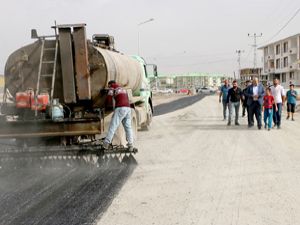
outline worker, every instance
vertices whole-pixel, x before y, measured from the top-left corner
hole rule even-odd
[[[128,96],[127,91],[118,84],[113,80],[112,80],[108,82],[108,87],[109,89],[107,94],[106,103],[108,105],[112,105],[114,109],[113,115],[110,123],[109,128],[107,135],[104,140],[103,147],[108,150],[110,144],[111,144],[113,137],[116,131],[120,124],[121,123],[122,123],[126,134],[126,139],[128,143],[127,146],[130,151],[134,150],[133,149],[133,135],[131,123],[131,109]]]

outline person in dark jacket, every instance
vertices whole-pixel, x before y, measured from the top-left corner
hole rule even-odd
[[[262,116],[261,114],[262,110],[263,98],[265,93],[264,88],[262,84],[258,82],[258,78],[254,78],[251,85],[250,85],[245,94],[248,98],[247,100],[247,104],[249,108],[249,112],[250,122],[248,125],[249,128],[253,126],[254,124],[254,115],[255,115],[257,122],[258,129],[261,129],[262,125]]]
[[[235,125],[239,125],[238,118],[239,120],[239,112],[240,104],[243,94],[241,89],[239,88],[236,80],[234,80],[232,84],[233,86],[233,87],[229,89],[226,103],[227,102],[229,106],[229,113],[228,124],[226,125],[230,126],[231,124],[233,109],[235,109]]]
[[[108,82],[108,86],[109,88],[106,100],[106,105],[113,106],[114,110],[107,135],[104,141],[103,148],[108,149],[110,144],[111,144],[113,137],[116,131],[120,124],[121,122],[123,126],[126,134],[126,139],[128,143],[127,145],[130,151],[131,150],[133,149],[133,135],[131,123],[131,109],[127,91],[118,84],[113,80],[112,80]]]
[[[245,93],[246,93],[247,89],[251,84],[250,80],[247,80],[245,84],[245,88],[243,90],[242,104],[243,108],[242,115],[244,117],[247,111],[247,116],[248,124],[250,124],[249,109],[248,105],[247,104],[248,97],[247,97]]]

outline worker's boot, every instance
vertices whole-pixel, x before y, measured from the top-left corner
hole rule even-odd
[[[127,146],[127,147],[129,151],[133,151],[133,144],[128,143]]]
[[[109,148],[109,143],[108,143],[104,141],[103,144],[103,148],[106,150],[110,149]]]

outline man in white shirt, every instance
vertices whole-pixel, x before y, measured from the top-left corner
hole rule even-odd
[[[273,81],[273,86],[271,86],[271,91],[277,105],[277,112],[275,109],[275,105],[273,108],[273,120],[275,125],[275,127],[276,125],[279,130],[281,126],[281,118],[282,108],[285,101],[285,96],[286,96],[284,88],[280,85],[280,82],[278,78],[275,78]]]

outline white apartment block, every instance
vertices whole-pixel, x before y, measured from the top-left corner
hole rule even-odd
[[[266,76],[269,81],[272,81],[275,77],[280,79],[282,84],[287,87],[291,81],[293,83],[297,86],[300,86],[300,34],[295,35],[286,38],[272,43],[261,47],[258,49],[263,50],[263,69],[262,74]]]

